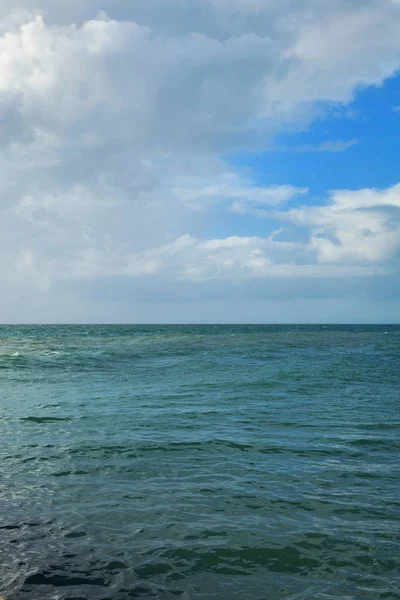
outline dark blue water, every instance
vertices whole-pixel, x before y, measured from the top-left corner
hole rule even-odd
[[[0,328],[0,454],[1,476],[0,511],[0,593],[8,600],[148,599],[291,600],[371,600],[400,598],[400,326],[18,326]]]

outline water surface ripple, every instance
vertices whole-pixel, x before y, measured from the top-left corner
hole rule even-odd
[[[302,600],[400,600],[400,459],[400,326],[1,326],[0,331],[0,468],[0,593],[7,600],[127,600],[131,599]]]

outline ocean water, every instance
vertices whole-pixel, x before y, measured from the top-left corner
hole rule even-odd
[[[157,599],[258,600],[353,600],[400,599],[400,326],[1,326],[0,331],[0,594],[7,600]]]

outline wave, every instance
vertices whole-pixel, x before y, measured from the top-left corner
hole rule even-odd
[[[27,416],[29,417],[24,417],[20,418],[21,421],[25,421],[37,423],[42,423],[65,422],[72,421],[73,419],[69,417],[47,417]]]

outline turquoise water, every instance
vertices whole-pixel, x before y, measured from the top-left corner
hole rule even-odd
[[[325,600],[400,599],[400,384],[400,326],[4,326],[0,328],[0,466],[0,593],[8,600],[150,599]]]

